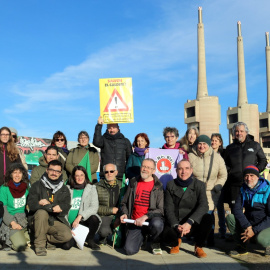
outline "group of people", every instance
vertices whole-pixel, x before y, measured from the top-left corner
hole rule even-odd
[[[214,245],[214,209],[218,211],[220,236],[224,238],[226,233],[226,223],[236,243],[235,249],[231,251],[231,255],[236,256],[247,253],[247,241],[253,237],[265,248],[265,254],[270,256],[270,183],[259,174],[265,169],[267,161],[262,149],[249,133],[247,125],[242,122],[236,123],[233,128],[234,141],[224,149],[221,134],[215,133],[210,137],[200,133],[196,127],[190,127],[181,140],[177,128],[166,127],[163,132],[165,143],[161,148],[167,151],[173,150],[179,153],[180,159],[175,161],[176,177],[170,181],[159,179],[155,174],[157,167],[156,161],[148,157],[150,141],[146,133],[136,134],[132,147],[130,142],[120,131],[118,124],[108,124],[106,131],[102,136],[103,119],[99,116],[93,139],[93,146],[100,148],[100,158],[98,151],[89,144],[90,137],[86,131],[81,131],[78,136],[78,147],[67,150],[67,139],[61,131],[56,132],[51,143],[39,161],[40,165],[34,168],[29,182],[22,155],[16,145],[16,137],[11,134],[16,129],[0,128],[0,223],[0,237],[3,247],[21,251],[33,242],[36,255],[45,256],[48,251],[60,246],[64,249],[69,249],[75,245],[72,229],[82,224],[90,229],[86,239],[87,246],[93,250],[98,250],[117,229],[121,228],[126,254],[131,255],[150,245],[153,254],[162,254],[161,243],[170,247],[169,254],[178,254],[184,236],[194,236],[194,254],[201,259],[207,256],[203,248],[206,242],[209,246]],[[225,218],[224,202],[229,203],[232,213]],[[100,163],[100,181],[95,175]],[[94,241],[97,233],[99,241]],[[85,156],[88,163],[85,165]]]

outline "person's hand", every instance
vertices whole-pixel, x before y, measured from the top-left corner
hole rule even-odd
[[[14,221],[13,220],[10,224],[13,230],[21,230],[22,228],[19,224]]]
[[[81,214],[80,216],[79,214],[76,219],[74,221],[72,225],[72,229],[73,228],[79,227],[78,226],[82,218]]]
[[[149,153],[149,148],[146,148],[144,152],[144,156],[146,153]]]
[[[45,199],[44,199],[43,199],[39,201],[39,205],[45,206],[46,205],[51,203],[47,200]]]
[[[125,214],[123,214],[120,218],[121,223],[127,223],[123,221],[125,220],[123,219],[127,219],[127,215]]]
[[[117,214],[118,210],[118,208],[117,207],[113,207],[113,211],[112,209],[113,214]]]
[[[185,154],[185,151],[181,149],[179,149],[179,153],[183,155]]]
[[[188,223],[184,223],[183,225],[179,225],[178,227],[178,231],[181,233],[181,237],[182,237],[190,232],[191,228],[191,225]]]
[[[241,240],[242,238],[243,242],[246,242],[247,241],[255,235],[254,231],[252,230],[252,226],[250,226],[240,235],[242,235]]]
[[[54,213],[58,213],[62,212],[62,210],[59,205],[57,205],[52,208]]]
[[[104,120],[103,120],[102,116],[99,116],[98,120],[98,124],[104,125],[102,124],[104,124]]]
[[[148,216],[147,215],[143,215],[143,216],[135,220],[135,224],[134,222],[135,225],[140,227],[143,226],[143,222],[145,222],[148,218]]]

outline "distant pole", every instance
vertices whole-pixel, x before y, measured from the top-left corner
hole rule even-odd
[[[266,45],[265,49],[266,55],[266,68],[267,84],[267,105],[266,112],[270,112],[270,54],[269,37],[269,32],[267,32],[265,33],[266,37]]]
[[[245,69],[244,56],[243,39],[241,33],[241,23],[239,20],[237,23],[238,34],[237,41],[237,46],[238,66],[238,107],[244,104],[247,104],[248,102],[247,95],[246,86]]]
[[[206,73],[206,68],[205,53],[205,49],[204,30],[204,26],[202,22],[202,7],[198,7],[198,23],[197,27],[198,27],[197,31],[198,39],[198,75],[197,94],[197,99],[201,98],[202,97],[208,96],[207,84]]]

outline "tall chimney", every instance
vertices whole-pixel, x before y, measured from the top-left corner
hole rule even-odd
[[[246,87],[245,70],[244,58],[243,39],[241,33],[241,23],[239,20],[237,23],[238,34],[237,41],[237,45],[238,65],[238,107],[244,104],[246,104],[248,103]]]
[[[204,31],[204,26],[202,22],[202,7],[199,7],[198,10],[198,59],[198,75],[197,94],[197,100],[202,97],[208,96],[207,84],[206,75],[206,70],[205,51]]]
[[[266,46],[265,50],[266,54],[266,67],[267,83],[267,105],[266,112],[270,112],[270,54],[269,37],[269,32],[267,32],[265,33],[266,37]]]

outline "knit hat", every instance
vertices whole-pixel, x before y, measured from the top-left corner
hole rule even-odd
[[[210,147],[211,145],[211,139],[206,135],[200,135],[197,139],[197,143],[196,144],[203,142],[209,145]]]
[[[11,132],[12,133],[16,133],[14,134],[18,135],[18,131],[14,128],[13,127],[9,127],[9,128]]]
[[[253,174],[257,176],[258,178],[259,176],[259,170],[256,166],[252,165],[247,165],[249,166],[246,166],[243,172],[244,177],[246,174]]]

